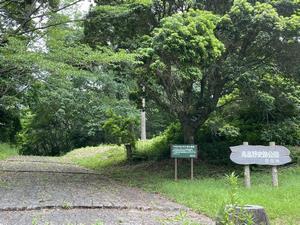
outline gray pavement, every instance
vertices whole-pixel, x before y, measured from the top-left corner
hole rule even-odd
[[[206,225],[214,224],[212,220],[205,216],[197,214],[185,207],[176,203],[170,201],[157,194],[148,193],[136,188],[127,187],[92,171],[84,168],[67,163],[55,158],[43,157],[17,157],[4,161],[0,161],[0,224],[11,225],[49,224],[66,225],[76,224],[95,225],[106,224],[110,225],[119,224],[137,225],[142,224],[148,225],[157,224],[198,224]]]

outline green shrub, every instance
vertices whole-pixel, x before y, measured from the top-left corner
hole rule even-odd
[[[212,164],[227,164],[231,163],[229,158],[230,154],[230,150],[229,147],[239,144],[241,137],[240,130],[237,126],[230,124],[226,123],[223,119],[218,117],[213,118],[208,120],[202,128],[198,131],[196,141],[199,147],[199,158]]]
[[[287,119],[281,122],[275,124],[271,124],[267,126],[262,130],[261,135],[261,139],[266,142],[273,141],[274,141],[278,144],[285,145],[300,145],[300,120],[296,118],[291,118],[293,119]]]
[[[160,135],[151,139],[144,141],[138,141],[136,144],[135,156],[136,160],[158,160],[163,159],[170,158],[170,144],[183,144],[183,137],[181,127],[179,123],[173,123]],[[238,142],[234,137],[233,140],[227,140],[223,138],[219,137],[212,138],[206,131],[202,130],[196,139],[196,143],[199,147],[199,158],[213,164],[227,164],[231,163],[229,158],[230,152],[229,147],[237,144]]]
[[[9,157],[16,155],[18,155],[18,149],[14,146],[10,144],[6,143],[0,143],[0,160],[4,160]]]
[[[20,119],[18,114],[12,110],[8,110],[1,106],[1,101],[0,103],[0,141],[5,142],[14,142],[15,140],[15,136],[17,133],[21,128]]]
[[[110,110],[107,114],[107,118],[102,127],[103,127],[105,134],[105,138],[107,142],[120,145],[120,144],[124,144],[128,143],[134,146],[137,139],[137,136],[135,130],[137,130],[138,121],[136,115],[135,117],[117,115],[111,111]]]
[[[181,129],[179,123],[173,123],[159,136],[153,138],[145,141],[138,141],[136,144],[136,148],[135,157],[141,159],[152,160],[156,160],[168,158],[170,157],[170,145],[173,144],[178,144],[182,143],[183,139]]]
[[[59,76],[50,76],[44,81],[36,81],[35,86],[26,93],[26,98],[30,101],[30,106],[26,107],[22,107],[22,129],[19,135],[19,142],[22,154],[43,155],[58,155],[63,154],[75,148],[86,146],[94,146],[103,143],[107,143],[112,140],[105,140],[105,134],[103,129],[103,125],[108,118],[106,129],[112,124],[130,127],[127,123],[132,123],[124,119],[121,125],[106,115],[110,108],[117,115],[122,115],[121,118],[138,115],[138,110],[126,99],[122,98],[124,90],[124,97],[127,96],[127,85],[130,83],[120,84],[114,80],[114,75],[109,72],[99,72],[97,78],[77,77],[67,76],[63,79]],[[121,127],[121,129],[112,129],[114,133],[114,137],[119,136],[124,139],[129,138],[121,132],[127,130]]]
[[[241,134],[241,135],[239,139],[237,140],[239,144],[240,144],[245,141],[249,142],[251,144],[265,144],[268,142],[262,141],[261,136],[261,131],[264,126],[263,124],[251,122],[247,123],[242,121],[241,120],[239,125]]]
[[[237,144],[235,143],[231,143],[228,141],[213,141],[215,142],[207,143],[200,143],[199,146],[199,158],[209,163],[214,164],[231,164],[230,158],[229,157],[231,152],[229,148],[231,146],[233,146]]]
[[[134,154],[136,159],[139,158],[139,159],[152,160],[157,160],[161,159],[166,158],[169,156],[169,148],[166,136],[165,134],[158,136],[148,140],[142,141],[138,141],[136,144],[136,150]]]
[[[290,150],[291,154],[292,161],[296,163],[300,164],[300,146],[289,146],[288,149]]]
[[[299,130],[295,122],[290,121],[280,124],[274,125],[270,125],[269,130],[270,133],[277,133],[278,136],[272,136],[261,138],[262,130],[264,126],[257,124],[249,125],[251,124],[233,125],[222,122],[219,120],[211,121],[211,120],[203,126],[198,132],[196,139],[196,143],[199,147],[199,158],[209,163],[218,165],[231,164],[230,155],[231,152],[229,147],[242,144],[242,142],[247,141],[251,144],[262,144],[267,145],[269,141],[274,141],[278,144],[286,145],[288,144],[297,145],[300,138],[296,139]],[[183,144],[183,137],[181,128],[179,123],[172,123],[161,135],[146,141],[138,141],[136,145],[136,159],[152,160],[156,160],[168,158],[170,157],[170,144]],[[300,148],[294,147],[290,147],[292,157],[294,162],[299,162],[300,156]],[[289,130],[287,125],[291,125],[291,129]],[[267,134],[267,129],[263,131]]]

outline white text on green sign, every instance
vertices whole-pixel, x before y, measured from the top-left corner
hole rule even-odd
[[[197,145],[172,145],[171,148],[171,157],[174,158],[197,158]]]

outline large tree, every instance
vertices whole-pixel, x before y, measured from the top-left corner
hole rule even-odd
[[[104,134],[101,126],[107,117],[105,111],[112,110],[117,115],[122,114],[128,116],[137,112],[130,105],[128,99],[128,91],[135,83],[126,81],[126,85],[120,77],[116,75],[117,65],[122,65],[125,69],[131,65],[135,58],[132,54],[128,54],[124,51],[114,52],[107,47],[97,46],[93,49],[87,45],[82,43],[82,28],[79,23],[70,25],[70,21],[74,22],[74,14],[62,11],[80,1],[43,1],[0,1],[0,20],[0,134],[0,141],[9,141],[20,129],[20,118],[22,122],[22,129],[19,140],[22,145],[23,153],[50,154],[56,154],[60,152],[69,150],[75,146],[96,144],[104,141]]]
[[[255,84],[251,80],[252,76],[262,77],[268,74],[284,76],[294,79],[299,79],[299,29],[300,25],[299,18],[298,3],[291,1],[291,10],[280,10],[281,1],[274,1],[270,3],[264,3],[257,1],[236,0],[228,13],[220,17],[216,16],[209,12],[196,10],[177,14],[162,20],[159,28],[156,28],[144,42],[144,46],[140,50],[144,65],[138,72],[142,81],[146,86],[148,95],[154,99],[180,121],[184,132],[184,142],[193,143],[196,130],[206,121],[210,114],[229,102],[223,99],[236,89]],[[292,47],[295,51],[289,51]],[[284,60],[283,56],[290,61]]]
[[[85,22],[85,41],[92,45],[98,44],[107,45],[114,49],[118,49],[120,48],[132,50],[138,48],[140,45],[140,38],[144,35],[148,35],[154,28],[159,26],[161,20],[166,17],[170,16],[177,13],[182,13],[192,9],[199,9],[208,10],[220,14],[226,13],[230,8],[232,4],[232,0],[161,0],[114,0],[110,1],[106,0],[96,0],[97,6],[90,11]]]

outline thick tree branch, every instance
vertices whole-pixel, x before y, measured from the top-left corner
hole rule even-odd
[[[37,2],[36,0],[32,3],[31,9],[25,16],[23,21],[19,26],[14,32],[16,34],[22,29],[24,29],[25,25],[26,25],[32,20],[31,17],[34,14],[43,6],[43,3],[42,3],[37,7],[35,9],[34,5],[35,6]]]
[[[56,13],[61,11],[72,6],[77,4],[78,3],[82,1],[85,1],[83,0],[78,0],[76,1],[75,1],[69,4],[63,6],[59,8],[54,10],[49,10],[51,11],[43,14],[42,14],[32,17],[32,19],[38,18],[51,15],[52,13]]]
[[[31,5],[30,9],[28,11],[24,17],[20,17],[17,19],[22,20],[22,23],[15,29],[11,35],[22,35],[36,30],[48,28],[50,26],[61,25],[61,23],[39,27],[29,29],[25,30],[26,25],[35,19],[49,16],[53,13],[56,13],[68,8],[77,4],[84,0],[77,0],[70,3],[62,6],[59,8],[55,9],[51,9],[48,4],[45,4],[45,2],[42,2],[36,7],[39,1],[35,0]],[[46,12],[35,16],[34,15],[38,13],[41,9],[46,7],[47,6],[49,7],[49,11],[44,11]],[[1,1],[0,4],[5,4],[14,2],[15,1]],[[65,23],[76,22],[80,20],[74,20],[72,21],[65,22]],[[20,3],[16,0],[15,3]]]

